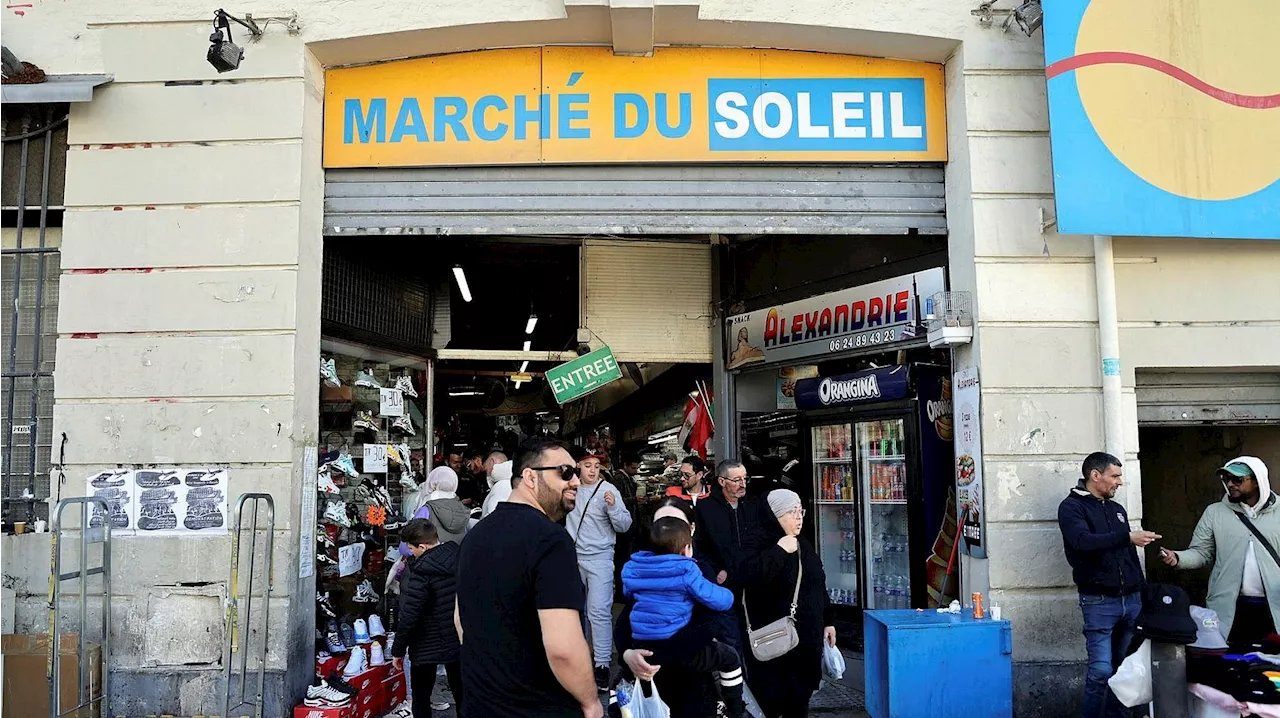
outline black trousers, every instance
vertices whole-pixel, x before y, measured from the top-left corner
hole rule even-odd
[[[410,662],[410,676],[412,691],[412,714],[414,718],[432,718],[431,698],[437,676],[438,664],[421,664]],[[461,704],[463,700],[463,691],[459,661],[445,663],[448,684],[453,694],[455,703],[455,715],[461,715]]]
[[[1260,644],[1265,637],[1277,631],[1266,599],[1240,596],[1237,601],[1235,614],[1228,642],[1233,646],[1241,645]]]

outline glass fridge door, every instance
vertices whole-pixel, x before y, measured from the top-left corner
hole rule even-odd
[[[865,527],[866,565],[865,579],[868,587],[868,609],[910,609],[911,586],[908,544],[907,469],[902,419],[859,422],[856,427],[859,474],[864,498],[862,520]]]
[[[857,488],[855,484],[851,425],[846,423],[812,427],[812,434],[815,506],[817,510],[817,522],[818,552],[824,568],[830,600],[837,605],[860,606],[858,578]]]

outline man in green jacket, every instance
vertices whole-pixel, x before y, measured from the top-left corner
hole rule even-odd
[[[1227,491],[1224,498],[1206,509],[1196,527],[1189,548],[1183,551],[1159,550],[1165,564],[1187,571],[1213,563],[1208,589],[1207,606],[1218,614],[1221,629],[1232,645],[1258,643],[1280,625],[1280,556],[1280,507],[1270,487],[1267,466],[1258,457],[1242,456],[1230,461],[1216,473]],[[1249,523],[1262,538],[1249,529]]]

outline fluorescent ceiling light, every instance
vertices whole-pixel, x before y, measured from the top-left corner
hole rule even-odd
[[[472,297],[463,268],[459,265],[453,266],[453,273],[462,297],[465,302],[472,302]]]
[[[522,363],[519,370],[520,373],[525,373],[527,370],[529,365],[529,361],[525,359]]]
[[[448,390],[448,395],[452,397],[475,396],[483,396],[484,392],[477,388],[468,386],[469,387],[453,387]]]
[[[523,345],[523,351],[527,352],[531,350],[531,340],[526,340]]]
[[[680,431],[680,427],[675,427],[670,429],[661,431],[649,436],[647,442],[650,445],[663,443],[676,438]]]
[[[528,319],[526,324],[525,333],[530,335],[534,332],[538,319],[537,314],[531,314]]]
[[[519,389],[522,385],[525,382],[521,381],[515,381],[514,383],[514,387],[515,389]]]

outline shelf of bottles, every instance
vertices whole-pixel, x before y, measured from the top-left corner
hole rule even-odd
[[[860,605],[858,578],[859,571],[858,542],[857,488],[853,460],[851,424],[835,424],[813,427],[812,434],[814,477],[818,519],[819,549],[827,582],[830,600],[836,604],[853,606]]]
[[[864,496],[863,522],[866,532],[868,603],[875,609],[909,609],[911,594],[907,527],[908,511],[906,496],[907,471],[902,420],[860,422],[856,427],[858,458]]]

